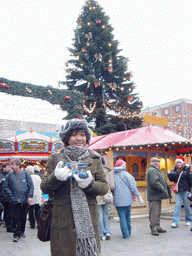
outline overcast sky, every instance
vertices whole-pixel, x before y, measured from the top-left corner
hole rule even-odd
[[[192,0],[120,0],[116,1],[112,0],[101,0],[97,2],[104,8],[106,13],[110,18],[110,23],[114,29],[114,37],[120,41],[120,48],[123,48],[122,54],[130,59],[129,65],[129,69],[133,74],[133,79],[145,108],[155,106],[164,103],[182,98],[192,99],[191,66],[192,62],[191,47],[192,43],[191,30],[191,14]],[[74,30],[77,25],[76,20],[80,13],[85,2],[85,0],[1,0],[0,4],[1,20],[1,59],[0,76],[12,80],[47,86],[48,85],[57,86],[59,80],[65,80],[65,63],[69,58],[69,53],[66,48],[71,46],[74,35]]]

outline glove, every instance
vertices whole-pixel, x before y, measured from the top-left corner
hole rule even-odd
[[[144,202],[140,194],[138,197],[138,201],[139,200],[141,206],[145,205],[144,204]]]
[[[93,180],[93,179],[92,175],[90,171],[87,171],[88,177],[86,179],[82,178],[79,178],[78,174],[74,174],[73,176],[77,183],[79,187],[83,189],[89,186],[90,184]]]
[[[60,161],[57,165],[54,172],[56,178],[61,181],[66,181],[72,174],[72,170],[70,169],[66,166],[62,168],[63,164],[63,161]]]

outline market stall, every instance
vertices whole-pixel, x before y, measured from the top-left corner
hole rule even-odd
[[[53,136],[50,137],[30,130],[29,132],[26,132],[14,137],[8,138],[10,139],[4,140],[0,139],[0,165],[4,162],[10,161],[15,158],[21,159],[23,167],[25,167],[28,165],[37,165],[43,170],[45,169],[46,165],[46,161],[50,155],[52,153],[57,152],[62,148],[62,144],[60,140]]]
[[[143,211],[147,210],[146,181],[146,173],[149,166],[151,157],[158,157],[161,161],[160,169],[166,179],[167,179],[167,172],[174,168],[175,160],[178,154],[184,155],[186,163],[191,164],[192,145],[192,141],[189,140],[177,134],[172,132],[168,129],[154,126],[147,126],[141,128],[119,132],[109,134],[101,137],[97,140],[92,140],[90,144],[90,148],[97,151],[102,154],[106,161],[109,167],[113,168],[116,160],[120,158],[126,161],[127,167],[127,171],[134,176],[138,187],[142,195],[145,200],[145,206],[143,207]],[[172,200],[165,200],[164,204],[169,208],[174,201],[174,194]],[[137,200],[134,204],[136,208],[139,207]],[[168,182],[171,187],[172,183]]]

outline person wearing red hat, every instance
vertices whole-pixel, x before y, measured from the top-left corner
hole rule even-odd
[[[114,174],[115,188],[112,192],[114,197],[114,206],[115,206],[118,213],[119,218],[120,222],[121,231],[124,239],[128,239],[131,233],[131,221],[130,217],[131,211],[131,206],[133,203],[135,199],[137,196],[141,206],[145,204],[137,188],[135,180],[133,176],[126,171],[126,162],[120,159],[118,161],[117,159],[114,169]]]
[[[190,202],[187,197],[187,192],[191,191],[192,183],[192,174],[190,170],[190,166],[185,164],[185,160],[182,156],[178,156],[176,159],[176,164],[173,170],[169,171],[167,174],[168,179],[172,182],[177,182],[178,188],[178,192],[175,193],[175,207],[174,214],[171,226],[172,228],[176,228],[179,227],[180,218],[180,214],[182,202],[183,201],[185,212],[185,216],[186,226],[190,226],[192,222],[192,215],[190,207]]]

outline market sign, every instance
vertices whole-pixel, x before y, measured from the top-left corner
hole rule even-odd
[[[145,123],[156,125],[158,125],[168,127],[168,120],[164,117],[160,117],[155,115],[155,116],[148,113],[146,114],[145,114],[143,118]]]
[[[4,140],[0,140],[0,153],[11,153],[15,152],[15,147],[14,142]]]
[[[22,141],[18,143],[18,151],[21,152],[48,152],[49,143],[45,141],[37,140],[24,140],[26,141]]]
[[[53,142],[52,147],[52,152],[55,152],[53,153],[58,152],[63,148],[63,143],[56,141],[57,142]]]

